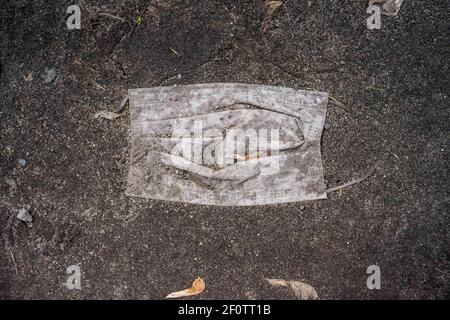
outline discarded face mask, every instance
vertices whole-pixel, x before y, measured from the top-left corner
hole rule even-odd
[[[130,163],[126,192],[128,196],[192,203],[228,206],[235,205],[260,205],[327,198],[323,174],[320,148],[321,136],[325,120],[328,100],[328,93],[258,85],[217,83],[129,90],[129,97],[131,120],[131,140]]]

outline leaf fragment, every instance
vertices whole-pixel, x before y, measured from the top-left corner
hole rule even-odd
[[[382,9],[383,8],[382,14],[389,16],[395,16],[399,13],[401,5],[403,0],[369,0],[368,6],[369,5],[370,6],[376,3],[383,3]]]
[[[198,278],[194,280],[191,287],[187,289],[171,293],[166,296],[167,299],[176,298],[186,297],[190,296],[197,295],[203,292],[205,288],[205,283],[203,279],[199,277]]]
[[[272,286],[279,287],[289,287],[293,290],[296,297],[300,300],[318,300],[319,297],[315,289],[310,285],[300,281],[291,281],[280,279],[271,279],[265,278]]]
[[[266,4],[268,8],[267,9],[267,13],[265,13],[269,16],[273,15],[278,8],[283,4],[283,1],[267,1]]]
[[[272,17],[277,10],[283,3],[283,1],[272,1],[270,0],[265,3],[267,7],[266,12],[266,14],[262,22],[262,23],[261,27],[264,32],[267,31],[268,28],[271,21]]]

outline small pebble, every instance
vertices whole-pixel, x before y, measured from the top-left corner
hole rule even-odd
[[[324,128],[325,130],[329,130],[331,128],[331,124],[327,123],[325,123]]]
[[[23,208],[21,209],[20,209],[16,217],[20,220],[27,223],[31,223],[33,220],[33,218],[30,213],[28,209],[24,208]]]
[[[55,68],[45,68],[45,72],[41,74],[41,77],[43,81],[43,83],[48,84],[54,81],[55,80],[57,75],[56,70]]]
[[[18,162],[22,167],[25,167],[27,163],[28,162],[24,159],[19,159]]]

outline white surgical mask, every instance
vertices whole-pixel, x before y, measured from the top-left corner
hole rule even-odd
[[[218,205],[258,205],[326,198],[320,150],[320,141],[326,114],[328,93],[258,85],[217,83],[129,90],[131,121],[131,142],[130,165],[126,195],[191,203]]]

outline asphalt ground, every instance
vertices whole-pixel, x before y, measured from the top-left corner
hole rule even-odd
[[[188,287],[198,275],[205,280],[206,290],[195,299],[296,299],[291,290],[271,287],[263,278],[298,279],[313,286],[321,299],[449,299],[450,246],[449,229],[449,113],[448,108],[449,82],[448,1],[404,1],[397,17],[382,16],[381,30],[367,29],[367,1],[286,1],[268,18],[264,1],[139,1],[80,1],[82,18],[80,30],[69,30],[66,25],[68,0],[3,1],[0,7],[0,177],[0,298],[5,299],[163,299],[168,293]],[[97,111],[117,109],[129,88],[216,82],[233,82],[275,85],[329,92],[337,102],[329,102],[326,129],[321,140],[326,182],[330,188],[362,175],[378,160],[380,166],[368,179],[332,194],[326,200],[253,207],[211,207],[132,198],[124,195],[128,165],[129,114],[127,107],[120,118],[110,121],[92,117]],[[366,285],[368,266],[377,264],[381,271],[381,290],[369,290]],[[69,290],[66,286],[69,265],[81,266],[81,290]],[[33,221],[30,226],[16,218],[17,211],[29,205]]]

